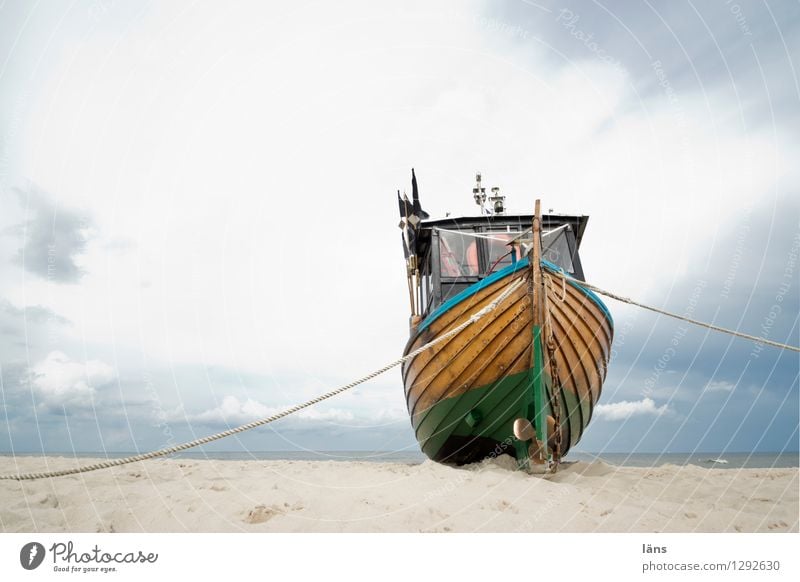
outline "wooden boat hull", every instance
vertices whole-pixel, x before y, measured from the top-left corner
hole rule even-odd
[[[547,376],[547,368],[537,371],[532,363],[533,316],[530,285],[521,285],[493,311],[448,340],[430,348],[404,364],[402,372],[408,409],[417,439],[425,455],[436,461],[460,464],[473,462],[502,453],[514,454],[513,422],[516,418],[528,417],[534,374],[544,373],[551,409],[557,399],[560,406],[562,456],[580,440],[590,420],[605,378],[613,334],[613,322],[605,305],[591,292],[574,281],[566,282],[556,274],[555,266],[542,261],[548,309],[553,332],[556,379]],[[413,351],[452,329],[498,297],[509,285],[520,278],[530,281],[531,270],[527,258],[490,276],[444,303],[420,324],[406,346],[405,353]]]

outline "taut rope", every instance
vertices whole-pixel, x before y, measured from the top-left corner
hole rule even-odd
[[[747,334],[700,321],[681,315],[640,303],[628,298],[624,297],[571,277],[560,271],[552,269],[547,269],[553,274],[565,280],[572,281],[582,287],[624,303],[630,304],[644,309],[690,323],[695,325],[753,341],[758,343],[789,350],[796,352],[800,352],[800,347],[790,345]]]
[[[301,404],[294,406],[269,417],[261,419],[212,435],[171,447],[124,458],[109,460],[86,466],[50,472],[9,475],[0,475],[0,480],[32,480],[84,473],[168,455],[205,444],[273,422],[287,416],[358,386],[418,355],[427,349],[452,337],[491,312],[525,282],[523,278],[519,278],[501,293],[496,299],[458,326],[414,351],[359,379]]]
[[[0,475],[0,480],[32,480],[84,473],[168,455],[202,445],[273,422],[351,389],[378,376],[457,334],[492,311],[526,281],[520,277],[489,304],[458,326],[414,351],[357,380],[298,405],[294,406],[274,415],[212,435],[171,447],[151,452],[118,459],[109,460],[94,464],[65,470],[39,473]],[[624,303],[638,307],[699,326],[763,344],[800,353],[800,347],[785,344],[707,323],[641,303],[568,276],[562,271],[548,268],[549,272],[565,281],[570,281],[582,287]]]

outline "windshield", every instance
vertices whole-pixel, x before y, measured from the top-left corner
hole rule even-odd
[[[567,238],[567,228],[558,228],[549,232],[545,232],[542,239],[543,245],[543,258],[561,268],[568,273],[574,273],[570,249]]]
[[[486,275],[499,270],[512,263],[512,257],[511,248],[508,244],[511,240],[519,236],[520,232],[492,232],[488,233],[491,238],[487,240],[488,250],[487,270]],[[517,255],[520,250],[517,249]],[[519,255],[515,258],[519,259]]]
[[[486,276],[499,270],[526,256],[530,248],[531,231],[505,230],[486,230],[477,233],[472,230],[458,231],[439,229],[440,276],[447,278]],[[542,258],[556,265],[568,273],[574,273],[574,268],[567,228],[561,226],[542,233]],[[508,243],[516,239],[521,245],[515,245],[517,253],[512,253],[512,248]]]
[[[461,233],[449,231],[440,231],[439,246],[441,265],[441,276],[446,277],[474,276],[479,273],[479,264],[477,248],[477,239],[469,233]]]

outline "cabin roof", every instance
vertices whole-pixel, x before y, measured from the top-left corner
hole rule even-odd
[[[532,223],[534,214],[503,214],[501,215],[493,215],[452,217],[433,219],[426,219],[421,222],[420,228],[430,228],[437,227],[453,229],[460,227],[491,226],[518,225],[525,225],[529,227]],[[576,245],[576,250],[580,248],[582,237],[589,219],[589,215],[573,215],[552,213],[554,214],[542,214],[542,228],[551,228],[566,224],[570,224],[575,235]]]

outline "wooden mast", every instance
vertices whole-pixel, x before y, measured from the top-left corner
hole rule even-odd
[[[541,466],[548,461],[549,398],[547,394],[543,342],[543,328],[546,322],[545,309],[545,290],[544,279],[541,267],[541,218],[540,199],[535,201],[535,211],[532,223],[532,246],[529,254],[530,266],[530,288],[532,333],[531,360],[528,395],[522,409],[522,415],[514,421],[514,433],[517,440],[515,446],[519,465],[530,470],[530,462]]]
[[[542,250],[541,243],[541,213],[540,202],[538,198],[535,202],[535,209],[532,225],[532,247],[530,257],[532,284],[531,296],[532,304],[532,361],[533,421],[535,432],[535,437],[529,449],[529,455],[532,461],[537,464],[544,464],[548,458],[548,402],[544,361],[543,338],[543,328],[545,321],[545,293],[544,280],[541,267]]]
[[[541,230],[540,199],[535,200],[535,212],[532,223],[532,236],[531,263],[532,278],[533,326],[541,326],[544,320],[543,313],[543,295],[540,291],[543,289],[541,267]]]

